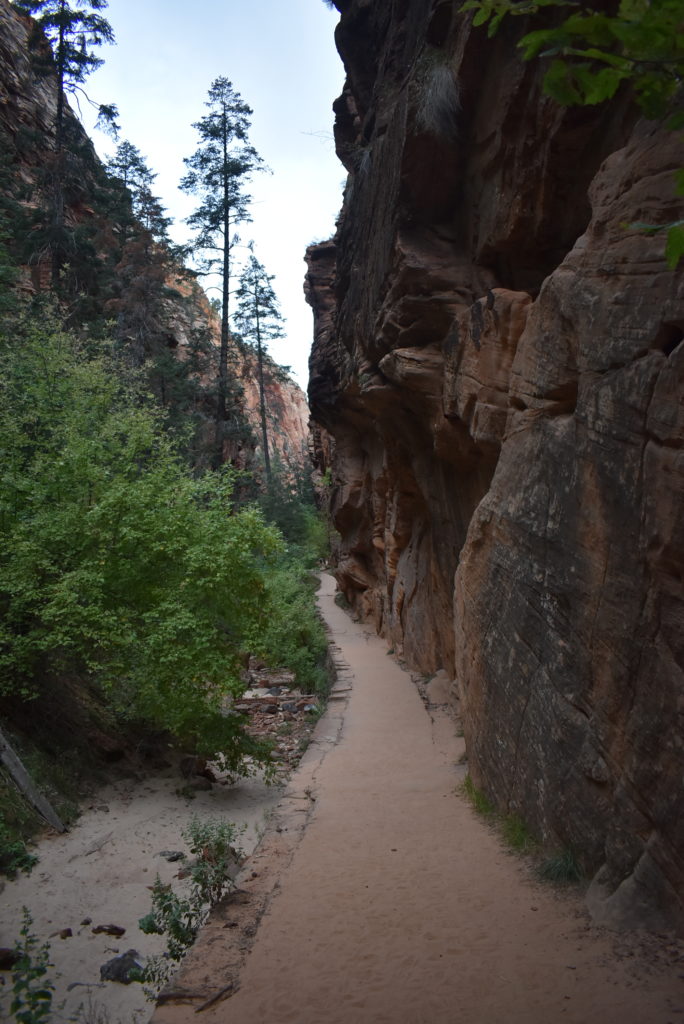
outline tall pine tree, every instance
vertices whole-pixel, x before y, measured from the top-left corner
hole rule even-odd
[[[29,40],[33,53],[33,64],[38,73],[55,74],[57,79],[57,94],[51,212],[49,236],[53,287],[57,290],[61,270],[69,244],[65,227],[65,204],[66,94],[84,90],[80,88],[88,75],[102,64],[103,60],[93,53],[93,47],[115,42],[110,24],[100,12],[108,7],[108,0],[82,0],[78,7],[66,0],[14,0],[14,6],[22,13],[34,17],[37,31]],[[99,105],[100,118],[111,126],[115,126],[116,108],[111,105]],[[42,43],[42,33],[46,36],[51,46],[51,56],[46,57]]]
[[[239,224],[250,220],[249,209],[251,196],[244,190],[253,173],[264,166],[257,152],[248,142],[251,109],[241,98],[227,78],[221,76],[211,84],[206,105],[210,112],[193,126],[199,134],[200,143],[194,154],[185,160],[189,171],[181,181],[181,190],[199,198],[199,205],[188,219],[188,224],[197,231],[192,248],[198,257],[199,271],[203,274],[219,273],[221,280],[222,302],[217,406],[215,433],[215,462],[218,466],[223,460],[225,426],[229,412],[234,416],[236,410],[228,408],[229,395],[235,404],[236,394],[232,393],[229,379],[230,321],[230,289],[233,249],[240,241],[233,229]]]
[[[114,332],[126,361],[135,367],[144,367],[148,385],[166,414],[169,425],[187,424],[195,418],[202,393],[201,378],[206,368],[208,341],[202,329],[189,325],[184,331],[188,342],[180,350],[172,325],[173,309],[184,302],[183,293],[187,285],[187,272],[182,268],[178,250],[168,235],[169,220],[161,203],[152,190],[156,174],[150,170],[140,151],[128,141],[122,141],[106,164],[110,182],[114,184],[112,213],[117,225],[118,246],[113,271],[113,293],[107,304],[108,311],[116,315]]]
[[[265,471],[269,486],[271,481],[271,467],[267,423],[267,408],[264,378],[264,355],[269,341],[282,336],[281,324],[283,320],[272,284],[274,276],[268,275],[264,267],[255,256],[250,245],[250,257],[240,277],[240,284],[237,294],[237,307],[234,320],[244,339],[253,344],[257,355],[260,414]]]

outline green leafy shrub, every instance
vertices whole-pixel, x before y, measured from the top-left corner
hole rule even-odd
[[[38,860],[36,856],[28,852],[25,842],[8,828],[0,817],[0,873],[11,879],[15,878],[18,872],[30,873]]]
[[[151,957],[146,964],[142,980],[148,984],[147,995],[153,999],[195,940],[198,932],[210,911],[234,885],[233,878],[235,865],[242,859],[242,851],[235,845],[244,829],[225,821],[193,818],[182,834],[195,858],[190,867],[190,889],[186,896],[177,894],[170,885],[162,883],[158,875],[152,888],[152,910],[138,922],[143,933],[166,935],[167,949],[163,956]]]
[[[328,557],[329,551],[328,527],[324,516],[316,507],[311,470],[302,466],[298,471],[284,465],[276,452],[272,459],[270,479],[258,499],[259,505],[268,521],[280,530],[292,555],[311,569]]]
[[[133,374],[127,373],[106,349],[95,350],[69,334],[30,323],[10,343],[0,341],[0,611],[0,693],[31,699],[40,691],[35,680],[52,671],[88,672],[96,679],[121,717],[146,721],[221,759],[231,771],[246,771],[245,758],[268,759],[265,749],[245,735],[241,717],[223,713],[225,697],[241,693],[240,669],[249,636],[266,614],[268,574],[283,541],[256,508],[233,509],[233,478],[229,470],[193,477]]]
[[[152,887],[152,910],[139,921],[139,928],[146,934],[162,934],[167,936],[167,957],[178,962],[195,940],[197,933],[205,915],[206,907],[197,897],[196,892],[184,898],[174,892],[171,885],[162,883],[158,875]]]
[[[238,844],[240,837],[245,832],[245,826],[240,827],[230,822],[213,819],[201,820],[194,816],[182,834],[196,858],[190,868],[190,876],[193,888],[197,891],[200,899],[211,907],[215,906],[233,885],[232,879],[235,867],[243,859],[243,853]]]
[[[252,650],[274,667],[284,667],[295,673],[297,685],[305,692],[313,692],[325,697],[329,686],[328,674],[326,669],[327,641],[325,630],[316,610],[314,596],[317,583],[299,559],[291,556],[280,560],[270,573],[267,585],[268,606],[270,613],[265,616],[253,633]]]

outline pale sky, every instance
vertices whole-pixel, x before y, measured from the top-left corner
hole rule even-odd
[[[178,183],[186,170],[182,160],[197,149],[197,135],[190,125],[205,115],[208,89],[214,79],[225,75],[253,110],[250,140],[274,174],[255,174],[250,188],[252,221],[237,228],[243,242],[255,241],[255,254],[275,278],[274,284],[286,322],[284,339],[272,342],[269,350],[277,362],[291,366],[300,385],[306,390],[313,315],[303,299],[304,253],[307,244],[331,237],[341,204],[345,172],[334,153],[332,101],[340,94],[345,75],[332,38],[338,15],[321,0],[171,0],[111,0],[105,13],[116,35],[117,45],[99,48],[106,64],[89,78],[85,86],[93,101],[118,104],[122,137],[136,145],[158,176],[155,190],[175,221],[170,234],[179,241],[187,240],[187,227],[180,222],[192,211],[195,201],[178,190]],[[111,151],[114,144],[94,131],[84,110],[86,124],[102,157]]]

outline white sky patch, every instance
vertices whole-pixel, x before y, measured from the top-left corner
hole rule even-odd
[[[199,141],[191,123],[205,116],[207,93],[213,80],[225,75],[253,110],[250,140],[273,173],[256,173],[250,185],[252,222],[237,227],[242,242],[255,242],[255,255],[275,277],[274,286],[286,321],[284,338],[272,342],[270,352],[278,363],[290,365],[301,387],[306,388],[313,316],[303,297],[304,253],[308,243],[332,237],[341,203],[345,173],[334,152],[332,103],[342,90],[344,72],[333,42],[337,15],[320,0],[197,0],[190,6],[183,0],[111,0],[105,13],[116,35],[117,45],[100,48],[105,63],[85,84],[94,101],[118,104],[122,138],[134,143],[157,176],[154,189],[174,221],[170,235],[179,242],[188,240],[188,230],[182,221],[193,210],[196,201],[180,192],[177,186],[186,169],[182,159],[193,154]],[[86,125],[103,157],[112,152],[115,144]],[[219,295],[208,288],[209,297]]]

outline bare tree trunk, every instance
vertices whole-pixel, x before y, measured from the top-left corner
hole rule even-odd
[[[224,172],[223,249],[222,280],[222,307],[217,405],[215,432],[215,468],[219,468],[223,461],[223,445],[224,425],[227,418],[228,362],[228,351],[230,338],[229,321],[230,246],[230,213],[227,176],[228,146],[227,128],[224,123],[223,144]]]
[[[65,832],[66,828],[59,818],[49,802],[36,788],[29,774],[0,729],[0,760],[4,763],[18,787],[45,820],[49,824],[59,832]]]
[[[263,361],[263,352],[261,340],[261,336],[259,312],[257,303],[256,310],[256,326],[257,346],[258,368],[258,377],[260,400],[260,412],[265,470],[267,481],[270,485],[271,479],[271,469],[267,429],[266,408]]]

